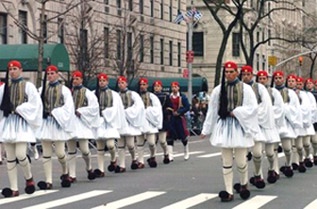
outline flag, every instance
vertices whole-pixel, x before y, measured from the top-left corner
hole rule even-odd
[[[183,22],[184,18],[184,17],[182,13],[179,13],[174,20],[175,23],[180,24],[182,20]]]
[[[203,14],[199,11],[196,11],[196,13],[194,15],[195,20],[198,21],[202,18]]]

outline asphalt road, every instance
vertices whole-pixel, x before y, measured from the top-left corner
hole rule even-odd
[[[295,171],[294,177],[289,179],[282,176],[276,184],[267,184],[265,188],[261,190],[257,189],[253,186],[249,186],[252,195],[248,200],[243,202],[237,193],[233,202],[221,203],[217,193],[224,189],[220,154],[218,149],[211,147],[208,140],[202,140],[197,137],[191,137],[190,148],[191,155],[189,161],[184,161],[182,143],[176,142],[174,150],[174,162],[167,165],[162,163],[162,150],[158,146],[158,168],[152,168],[146,166],[143,170],[132,171],[128,166],[125,174],[106,173],[105,177],[91,181],[87,179],[83,161],[78,155],[77,174],[77,182],[72,184],[71,188],[61,188],[59,178],[61,169],[56,159],[54,160],[53,179],[53,190],[41,191],[37,190],[33,195],[24,195],[24,181],[19,168],[19,179],[20,197],[6,198],[0,197],[0,209],[34,208],[38,209],[51,208],[65,209],[112,208],[147,209],[154,209],[158,208],[171,209],[193,208],[198,209],[254,209],[258,208],[265,209],[317,209],[317,203],[317,166],[308,169],[306,173],[300,174]],[[41,160],[32,160],[33,177],[37,181],[45,179]],[[5,164],[0,166],[0,189],[9,186]],[[265,158],[263,167],[265,176],[267,172],[267,161]],[[249,175],[252,176],[252,163],[249,162]],[[96,166],[95,150],[93,150],[93,165]],[[235,181],[239,182],[236,168],[234,174]],[[284,162],[285,157],[281,156],[280,163]],[[106,165],[110,156],[106,155]],[[128,154],[127,165],[130,161]]]

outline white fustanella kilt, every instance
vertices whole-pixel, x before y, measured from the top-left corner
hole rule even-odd
[[[1,141],[5,143],[26,142],[36,142],[35,134],[34,131],[29,125],[21,116],[14,114],[9,114],[9,116],[7,117],[2,119],[0,123],[0,131],[1,129],[0,136],[1,134],[0,141]]]
[[[53,117],[49,116],[45,119],[43,119],[43,122],[41,127],[37,130],[36,134],[36,138],[40,140],[55,141],[66,141],[72,138],[72,136],[70,132],[67,132],[63,130],[63,129],[57,122]]]

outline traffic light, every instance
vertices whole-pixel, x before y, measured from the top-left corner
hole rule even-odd
[[[186,53],[186,62],[188,63],[192,63],[194,59],[194,51],[190,50],[189,49]]]
[[[303,58],[301,55],[299,58],[299,65],[302,66]]]

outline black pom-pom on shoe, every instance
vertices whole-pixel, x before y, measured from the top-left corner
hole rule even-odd
[[[96,178],[100,178],[105,176],[104,172],[103,172],[99,169],[95,169],[94,172]]]
[[[248,199],[250,196],[250,192],[247,188],[247,185],[241,185],[240,192],[240,197],[244,200]]]
[[[270,184],[274,184],[277,180],[276,172],[272,170],[270,171],[268,171],[268,175],[267,180]]]
[[[240,192],[241,184],[239,183],[234,184],[234,187],[233,187],[236,192],[239,193]]]
[[[233,201],[234,197],[234,196],[230,194],[226,191],[220,191],[218,195],[221,200],[221,202],[228,202]]]
[[[97,177],[96,176],[93,170],[92,169],[87,171],[88,175],[87,177],[89,180],[93,180]]]
[[[61,186],[65,188],[71,187],[71,180],[69,179],[69,175],[68,174],[64,174],[62,175]]]
[[[312,159],[306,158],[304,161],[306,167],[310,168],[313,167],[313,162],[310,160]]]

